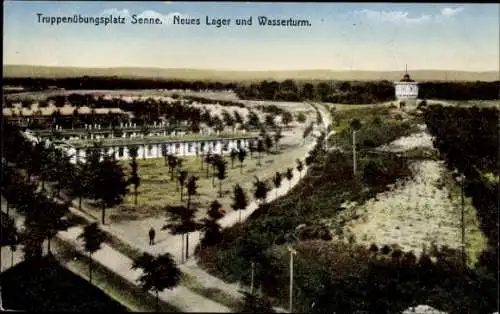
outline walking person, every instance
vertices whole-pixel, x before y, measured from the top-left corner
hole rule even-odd
[[[154,227],[153,229],[152,227],[149,231],[149,245],[154,245],[155,233]]]

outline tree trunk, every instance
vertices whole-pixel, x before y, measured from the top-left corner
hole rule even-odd
[[[89,282],[92,283],[92,255],[93,254],[89,253]]]
[[[189,233],[190,232],[186,233],[186,263],[189,257]]]
[[[206,169],[207,170],[206,175],[207,179],[209,176],[209,164],[207,164]]]
[[[102,206],[102,224],[105,225],[105,204],[103,201]]]
[[[9,204],[7,200],[6,202],[6,212],[8,216],[9,214]]]
[[[138,195],[137,191],[137,187],[138,186],[134,185],[134,204],[137,205],[137,204],[138,198],[137,200]]]
[[[181,201],[183,201],[183,187],[182,185],[180,191]]]
[[[190,195],[188,190],[188,194],[187,207],[188,211],[190,207],[191,195],[191,193]]]
[[[234,168],[234,160],[232,157],[231,162],[231,166],[233,170]]]
[[[241,223],[241,209],[239,209],[239,223]]]
[[[82,197],[80,194],[79,199],[79,205],[78,209],[81,210],[82,208]]]
[[[213,172],[212,175],[212,186],[215,187],[215,172]]]
[[[47,237],[47,246],[48,254],[52,253],[51,252],[51,238],[49,237]]]
[[[159,290],[156,290],[156,312],[160,312],[159,303]]]
[[[14,265],[14,250],[11,249],[11,267],[15,266]]]
[[[219,180],[219,196],[222,197],[222,180]]]
[[[242,161],[240,164],[240,175],[242,173],[243,163]]]
[[[179,189],[179,182],[180,181],[176,180],[176,190],[178,193]]]
[[[289,191],[291,188],[291,178],[289,181]]]
[[[185,234],[181,234],[181,265],[184,261],[184,240]]]

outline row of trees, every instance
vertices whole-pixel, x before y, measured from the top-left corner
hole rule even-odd
[[[3,134],[7,143],[18,142],[16,146],[9,146],[9,151],[2,163],[2,179],[1,192],[6,202],[7,217],[2,216],[2,223],[7,227],[2,229],[2,235],[6,235],[5,239],[12,251],[12,258],[18,244],[22,244],[25,260],[32,262],[34,267],[43,254],[43,242],[47,239],[47,250],[51,255],[51,239],[61,230],[67,229],[71,224],[68,220],[70,201],[65,202],[48,194],[45,181],[50,182],[58,189],[62,189],[70,195],[78,190],[78,197],[86,196],[100,199],[104,207],[120,202],[125,193],[128,182],[139,186],[139,179],[135,170],[127,183],[124,177],[122,168],[107,156],[100,156],[96,148],[92,153],[87,164],[71,168],[69,162],[64,155],[57,157],[57,150],[42,143],[30,143],[21,134],[17,128],[7,124]],[[140,284],[146,291],[156,291],[157,308],[159,308],[158,293],[166,289],[171,289],[180,283],[180,271],[170,254],[167,253],[156,257],[147,254],[135,261],[131,267],[143,269],[143,275],[138,279]],[[89,281],[92,281],[92,254],[99,250],[107,235],[99,228],[98,223],[92,223],[84,227],[78,238],[84,242],[84,249],[89,255]],[[13,219],[8,216],[12,207],[25,218],[23,230],[18,230]],[[57,168],[64,168],[69,173],[57,172]],[[45,173],[51,169],[55,172]],[[134,158],[131,163],[136,163]]]
[[[167,126],[164,128],[170,132],[175,130],[184,129],[194,132],[199,132],[202,125],[205,125],[217,131],[221,132],[227,127],[235,131],[236,127],[247,130],[254,129],[261,129],[265,127],[276,127],[276,118],[278,113],[274,112],[266,114],[263,122],[255,111],[251,110],[245,120],[237,110],[230,112],[227,110],[223,110],[220,115],[215,115],[207,108],[203,109],[188,105],[184,105],[179,102],[170,103],[161,101],[151,100],[145,101],[134,101],[129,109],[133,116],[131,118],[128,114],[118,113],[97,114],[94,108],[88,113],[80,113],[78,109],[74,109],[71,115],[62,115],[58,108],[46,119],[41,120],[36,117],[41,117],[41,111],[35,111],[27,126],[33,129],[53,128],[57,125],[64,129],[82,128],[87,124],[93,125],[97,124],[114,129],[118,127],[123,123],[133,123],[142,126],[148,131],[147,126],[155,122],[159,123],[165,121]],[[281,122],[287,127],[293,120],[292,114],[288,111],[279,112],[281,116]],[[304,114],[299,114],[297,118],[299,122],[303,123],[306,118]]]
[[[240,83],[235,90],[239,97],[243,99],[270,100],[298,101],[305,100],[315,100],[334,103],[357,104],[382,102],[394,100],[394,88],[393,83],[388,81],[362,82],[337,81],[299,84],[292,80],[286,80],[282,82],[268,81],[244,85]],[[480,99],[489,100],[498,99],[499,91],[499,86],[498,82],[426,82],[419,84],[419,94],[421,98],[432,99],[465,100],[473,100]]]
[[[499,182],[490,182],[484,178],[484,173],[493,173],[498,177],[500,171],[498,155],[500,127],[498,122],[500,117],[500,111],[496,108],[464,108],[435,105],[425,109],[425,121],[430,132],[434,137],[434,145],[439,151],[449,168],[465,175],[464,190],[467,195],[472,198],[473,205],[476,209],[482,230],[488,239],[488,248],[481,256],[480,263],[486,266],[495,275],[498,271],[498,236],[499,226],[498,222]]]

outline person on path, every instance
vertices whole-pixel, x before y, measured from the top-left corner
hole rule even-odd
[[[154,245],[155,233],[154,227],[153,229],[152,227],[149,231],[149,245]]]

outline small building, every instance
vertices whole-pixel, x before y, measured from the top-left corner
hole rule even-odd
[[[395,90],[395,96],[398,101],[408,103],[412,103],[417,101],[418,95],[418,82],[413,81],[410,76],[406,70],[403,78],[399,81],[394,82]]]

